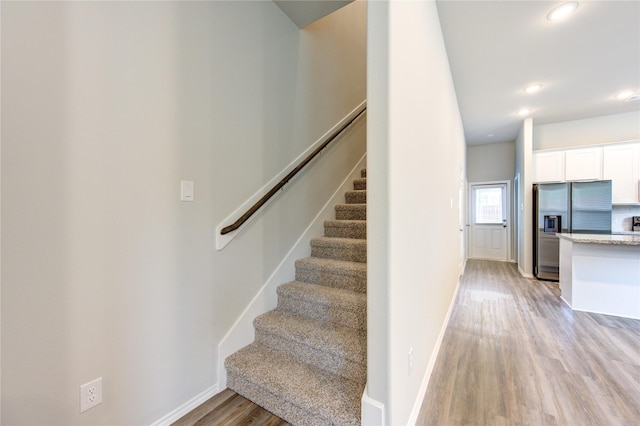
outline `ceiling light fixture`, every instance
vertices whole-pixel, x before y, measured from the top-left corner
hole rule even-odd
[[[640,100],[640,92],[639,94],[638,92],[633,94],[626,99],[625,98],[625,102],[629,102],[636,101]]]
[[[533,83],[535,84],[531,84],[524,89],[525,92],[529,94],[535,93],[541,89],[543,85],[539,83]]]
[[[614,97],[619,100],[628,101],[636,100],[640,96],[640,92],[631,90],[625,90],[616,94]],[[631,98],[636,98],[634,99]]]
[[[578,8],[579,2],[575,1],[564,3],[559,6],[555,8],[547,15],[547,19],[551,21],[556,21],[561,20],[565,18],[572,13]]]
[[[522,117],[527,116],[531,114],[532,110],[527,108],[522,108],[518,113],[518,115]]]

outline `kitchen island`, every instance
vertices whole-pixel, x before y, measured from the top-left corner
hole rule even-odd
[[[622,235],[576,234],[559,233],[560,245],[560,286],[562,299],[574,310],[584,311],[640,319],[640,235]]]

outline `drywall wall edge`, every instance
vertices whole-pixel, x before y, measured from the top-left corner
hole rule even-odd
[[[444,337],[457,297],[458,292],[460,285],[461,276],[460,276],[457,283],[446,315],[444,320],[435,346],[433,350],[428,364],[423,379],[407,424],[412,425],[416,424],[428,386]]]
[[[312,152],[328,139],[335,131],[355,117],[366,108],[367,101],[365,100],[355,108],[301,154],[295,159],[276,176],[267,183],[236,209],[220,223],[216,226],[216,250],[221,250],[246,228],[258,215],[265,208],[283,192],[280,191],[269,200],[252,216],[241,226],[236,230],[224,235],[221,234],[221,229],[233,223],[266,194],[270,190],[305,159]],[[288,182],[292,183],[297,177]]]
[[[311,238],[321,235],[324,226],[323,221],[334,218],[334,206],[342,202],[345,192],[352,189],[351,185],[354,178],[359,177],[360,169],[366,166],[366,152],[349,173],[302,234],[278,266],[231,327],[218,346],[218,383],[221,389],[226,389],[226,370],[224,366],[224,360],[231,354],[252,342],[254,338],[253,320],[258,316],[275,308],[277,301],[276,287],[284,283],[289,279],[287,272],[298,258],[310,256],[310,249],[309,242]]]

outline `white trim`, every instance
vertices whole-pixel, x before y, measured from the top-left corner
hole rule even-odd
[[[516,173],[513,179],[514,184],[513,187],[513,201],[512,199],[514,213],[513,218],[513,238],[514,246],[512,251],[513,253],[513,259],[516,264],[519,258],[519,220],[520,222],[519,215],[520,209],[519,192],[520,174]]]
[[[603,312],[592,310],[587,310],[576,308],[570,307],[572,306],[565,301],[567,300],[561,299],[575,312],[580,312],[591,313],[599,315],[606,315],[621,318],[636,320],[640,320],[640,317],[636,316],[623,315],[621,314],[607,312]]]
[[[222,389],[226,388],[226,370],[224,366],[224,360],[230,355],[253,341],[255,332],[252,321],[258,316],[275,308],[277,304],[277,297],[276,288],[281,284],[294,279],[294,263],[296,259],[310,256],[310,249],[309,242],[311,238],[322,234],[323,221],[334,218],[335,213],[334,206],[343,200],[344,192],[352,188],[352,181],[355,177],[359,177],[360,169],[366,165],[366,152],[349,173],[308,226],[287,254],[230,328],[218,345],[218,382]]]
[[[619,145],[632,144],[640,142],[640,139],[630,139],[632,140],[610,141],[612,142],[597,143],[585,145],[581,145],[561,147],[532,150],[533,154],[539,153],[552,152],[564,152],[569,150],[573,150],[586,148],[609,147],[607,146]]]
[[[152,424],[150,426],[168,426],[196,408],[215,395],[220,392],[219,391],[218,383],[200,393],[191,399]]]
[[[459,277],[453,296],[438,337],[436,345],[433,350],[424,376],[417,396],[414,402],[414,405],[407,424],[410,425],[415,425],[423,403],[431,376],[436,363],[437,357],[443,341],[449,322],[457,297],[460,285],[460,281],[461,277]]]
[[[533,274],[525,273],[521,268],[519,264],[518,266],[518,270],[521,276],[523,276],[525,278],[534,278],[534,276]]]
[[[305,158],[314,150],[327,140],[331,134],[359,114],[366,106],[366,100],[365,100],[336,124],[320,138],[295,159],[284,169],[255,193],[221,222],[216,228],[216,250],[221,250],[235,238],[257,215],[257,213],[261,211],[283,192],[281,190],[268,201],[238,229],[225,235],[221,235],[220,230],[232,223],[254,204],[259,200],[273,187],[289,173]]]
[[[466,268],[467,261],[467,258],[465,258],[462,263],[461,269],[460,269],[459,274],[461,277],[464,273]]]
[[[599,315],[605,315],[617,317],[622,318],[626,318],[636,320],[640,319],[639,317],[635,316],[633,316],[614,314],[607,312],[601,312],[590,310],[586,310],[582,309],[574,308],[572,306],[564,297],[560,296],[560,298],[572,311],[576,312],[580,312],[593,313]]]
[[[385,409],[384,404],[377,400],[372,398],[368,394],[368,387],[366,384],[361,400],[361,424],[364,426],[383,426],[385,423]]]
[[[486,260],[498,262],[512,263],[516,263],[516,262],[510,259],[496,259],[480,257],[474,257],[469,259],[474,260]]]

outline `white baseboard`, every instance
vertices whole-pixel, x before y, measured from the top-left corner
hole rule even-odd
[[[219,392],[218,384],[215,385],[207,389],[194,397],[182,405],[155,422],[150,426],[168,426],[196,408]]]
[[[224,366],[224,361],[227,357],[243,347],[253,342],[254,338],[253,320],[258,316],[276,308],[277,298],[276,287],[292,280],[294,276],[294,263],[297,259],[310,256],[310,247],[309,242],[311,238],[323,235],[324,221],[335,218],[335,205],[344,202],[344,192],[352,189],[352,180],[356,177],[360,177],[360,169],[365,167],[366,163],[366,153],[349,173],[293,246],[278,266],[231,327],[218,345],[218,383],[221,389],[226,389],[226,370]]]
[[[368,388],[366,385],[365,387],[361,401],[361,424],[364,426],[381,426],[385,424],[384,404],[372,398],[368,394]]]
[[[518,264],[518,270],[521,276],[525,277],[526,278],[534,278],[534,275],[529,273],[525,273]]]
[[[460,285],[460,278],[459,278],[451,300],[450,304],[438,337],[436,345],[433,350],[424,376],[410,416],[407,425],[415,425],[422,406],[423,401],[425,397],[430,378],[436,363],[437,358],[450,318],[453,309],[456,301]]]
[[[460,276],[456,285],[447,313],[445,317],[435,346],[433,350],[417,395],[407,425],[415,425],[421,409],[432,373],[437,359],[456,300],[460,285],[460,281],[466,265],[466,259],[465,259]],[[361,402],[362,426],[381,426],[385,424],[384,404],[374,399],[369,396],[367,387],[365,387]]]

